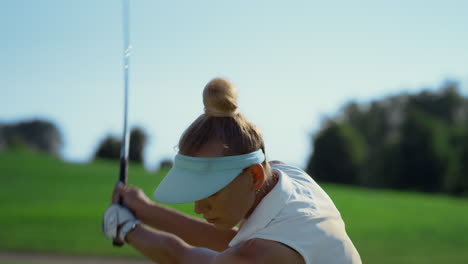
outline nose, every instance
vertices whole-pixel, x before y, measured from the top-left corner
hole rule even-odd
[[[207,200],[205,199],[201,200],[195,201],[194,206],[194,212],[197,214],[202,214],[208,212],[210,210],[210,206]]]

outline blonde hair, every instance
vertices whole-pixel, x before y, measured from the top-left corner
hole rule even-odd
[[[237,93],[233,84],[226,80],[221,78],[215,78],[206,85],[203,92],[203,101],[205,109],[205,113],[201,115],[185,130],[180,139],[179,144],[179,152],[182,154],[192,156],[205,144],[216,139],[224,145],[224,156],[240,155],[250,153],[260,149],[266,154],[263,138],[261,132],[255,125],[248,121],[246,117],[238,112]],[[264,166],[270,176],[268,162],[265,159]]]

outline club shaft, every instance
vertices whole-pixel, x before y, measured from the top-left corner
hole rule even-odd
[[[124,121],[120,160],[120,169],[119,182],[125,184],[127,183],[128,155],[129,149],[129,143],[128,118],[128,105],[129,77],[130,55],[131,46],[130,44],[129,21],[129,0],[123,0],[123,37],[124,41],[123,54],[123,65],[124,87]]]

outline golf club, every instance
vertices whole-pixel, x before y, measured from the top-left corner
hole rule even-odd
[[[129,62],[130,52],[131,48],[129,38],[129,0],[122,0],[123,6],[123,29],[124,47],[123,62],[124,84],[124,115],[123,136],[121,145],[119,178],[116,184],[116,187],[122,184],[124,185],[127,184],[128,174],[127,176],[128,166],[129,138],[128,125],[128,97],[129,75]],[[117,238],[113,240],[113,246],[122,246],[124,243]],[[117,195],[113,197],[113,203],[123,204],[123,202]]]

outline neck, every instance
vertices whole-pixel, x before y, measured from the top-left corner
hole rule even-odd
[[[272,172],[272,174],[267,178],[262,187],[262,188],[257,191],[255,201],[253,205],[246,215],[243,222],[249,218],[258,205],[263,199],[276,185],[279,179],[279,176],[275,173],[277,172]]]

